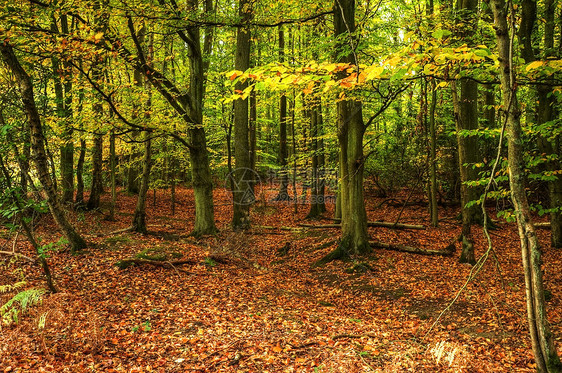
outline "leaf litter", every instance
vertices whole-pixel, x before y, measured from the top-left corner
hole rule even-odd
[[[169,195],[163,190],[147,202],[148,235],[126,232],[108,235],[129,226],[136,198],[119,193],[116,221],[106,221],[100,211],[74,215],[76,224],[91,242],[88,251],[74,257],[67,252],[52,252],[49,259],[60,293],[46,296],[42,304],[21,316],[19,324],[3,325],[0,331],[0,366],[3,372],[51,371],[64,372],[382,372],[535,372],[525,313],[525,290],[516,225],[502,222],[492,235],[495,255],[431,331],[430,327],[463,284],[471,267],[458,263],[459,247],[452,257],[427,256],[375,249],[369,257],[359,257],[314,268],[310,265],[334,248],[339,229],[299,229],[308,211],[307,206],[300,205],[296,215],[292,203],[272,203],[267,195],[252,210],[253,230],[235,233],[229,226],[232,213],[227,190],[215,189],[216,219],[220,232],[215,236],[196,238],[189,236],[194,214],[193,192],[187,188],[177,190],[176,215],[171,214]],[[394,230],[380,227],[368,228],[372,240],[435,249],[445,248],[460,232],[455,208],[442,208],[440,227],[430,228],[425,206],[412,204],[402,211],[400,223],[424,224],[426,230]],[[549,231],[538,230],[544,249],[545,287],[548,291],[548,316],[560,351],[562,343],[561,254],[547,245]],[[12,284],[24,277],[30,287],[43,287],[41,273],[33,264],[2,259],[0,274],[0,284]],[[367,196],[369,220],[394,222],[401,209],[386,205],[381,198]],[[133,266],[121,270],[114,264],[123,259],[137,257],[142,253],[167,261],[185,260],[192,264],[173,266]],[[57,231],[49,216],[42,216],[36,230],[46,243],[58,240]],[[474,234],[477,256],[487,247],[481,230]],[[18,251],[31,256],[33,251],[21,238],[17,243]],[[10,294],[0,294],[0,303],[6,303]],[[109,196],[104,194],[104,206],[108,206]],[[326,216],[333,216],[330,204]]]

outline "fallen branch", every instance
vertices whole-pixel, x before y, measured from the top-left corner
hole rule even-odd
[[[551,229],[551,223],[549,222],[536,222],[538,223],[534,223],[534,225],[536,228]]]
[[[189,264],[193,265],[198,264],[198,262],[191,260],[164,261],[159,260],[155,260],[136,258],[127,258],[129,259],[124,259],[117,262],[116,265],[121,268],[126,268],[132,265],[144,265],[146,264],[161,267],[170,267],[174,268],[177,265]]]
[[[258,229],[277,230],[296,231],[302,231],[302,228],[295,227],[281,226],[267,226],[259,225],[254,227]]]
[[[425,229],[424,225],[403,224],[399,223],[383,222],[379,221],[371,221],[366,223],[368,227],[382,227],[394,229]],[[334,224],[328,224],[318,225],[301,223],[299,226],[311,228],[338,228],[342,225],[338,223]],[[336,221],[341,221],[338,219],[333,219]]]
[[[376,247],[385,249],[424,255],[450,256],[454,253],[455,249],[455,245],[452,243],[448,245],[445,249],[441,250],[426,249],[414,247],[398,244],[391,244],[385,243],[378,241],[369,241],[370,247]]]
[[[358,334],[350,334],[342,333],[344,334],[340,334],[332,336],[331,339],[334,340],[346,338],[353,339],[355,339],[364,337],[377,338],[381,336],[374,333]]]
[[[36,260],[32,258],[22,254],[15,252],[4,251],[0,251],[0,254],[5,255],[19,257],[27,260],[35,264]]]
[[[134,228],[131,226],[126,228],[125,228],[106,233],[97,233],[89,235],[89,236],[98,237],[109,236],[122,233],[129,232],[133,231]]]

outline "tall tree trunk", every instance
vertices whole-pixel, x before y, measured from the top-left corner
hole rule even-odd
[[[89,211],[100,207],[100,198],[103,191],[102,169],[103,145],[103,136],[102,121],[104,114],[103,101],[99,94],[96,94],[95,101],[92,109],[94,116],[96,130],[94,132],[92,161],[93,165],[92,172],[92,181],[90,191],[90,195],[86,207]],[[95,32],[106,32],[108,25],[108,15],[107,10],[108,0],[95,0],[94,5],[94,9],[96,12],[94,16],[94,26]],[[96,55],[92,65],[92,80],[98,83],[104,79],[103,68],[105,64],[105,55]]]
[[[78,209],[84,206],[84,185],[83,174],[85,158],[86,148],[86,140],[81,136],[80,142],[79,155],[76,167],[76,178],[77,180],[76,185],[76,189],[75,204]]]
[[[145,234],[147,233],[146,220],[146,199],[149,187],[151,164],[152,166],[151,151],[151,143],[150,134],[148,131],[144,131],[144,145],[143,170],[141,180],[141,186],[139,190],[135,211],[132,224],[133,231]]]
[[[315,97],[310,100],[310,120],[312,153],[312,168],[311,199],[310,210],[307,216],[307,219],[314,219],[318,217],[325,211],[324,192],[324,165],[323,142],[321,137],[322,125],[322,116],[321,97]]]
[[[511,195],[515,210],[521,245],[526,288],[527,315],[529,324],[532,347],[537,367],[540,372],[562,372],[562,367],[554,344],[554,340],[546,315],[540,246],[531,217],[525,189],[525,182],[522,141],[520,119],[521,112],[517,98],[517,86],[515,82],[515,72],[512,68],[513,63],[511,46],[513,41],[507,22],[508,8],[504,0],[490,0],[491,6],[493,10],[500,66],[499,66],[502,95],[502,110],[507,116],[508,160]]]
[[[189,115],[195,122],[188,127],[188,134],[191,145],[190,149],[190,159],[192,167],[192,183],[194,192],[196,215],[192,234],[196,236],[210,234],[215,234],[217,230],[214,219],[213,189],[208,152],[206,145],[206,138],[205,131],[202,125],[203,121],[203,100],[205,89],[205,68],[200,43],[200,28],[193,27],[187,30],[188,38],[193,41],[190,47],[190,90],[191,104],[184,103]],[[209,51],[211,48],[212,36],[208,33],[204,36]],[[190,0],[189,5],[196,8],[197,0]]]
[[[257,138],[257,93],[254,89],[250,94],[250,98],[249,105],[250,103],[249,114],[249,145],[250,161],[251,169],[255,171],[256,169],[256,162]]]
[[[340,151],[340,179],[342,231],[342,240],[340,244],[341,254],[361,254],[370,250],[367,231],[367,220],[364,199],[363,178],[364,168],[363,137],[366,129],[362,115],[362,103],[355,100],[339,100],[337,104],[337,134]],[[353,35],[355,31],[355,0],[336,0],[334,7],[334,18],[335,36],[338,40],[335,51],[338,62],[345,62],[357,64],[354,51],[356,41]]]
[[[84,185],[83,174],[85,157],[86,147],[86,141],[82,132],[81,131],[80,137],[80,141],[79,154],[76,166],[76,189],[75,204],[75,208],[80,208],[84,207]],[[83,109],[84,95],[84,89],[80,88],[78,92],[78,103],[77,110],[79,115],[82,114]],[[83,124],[84,123],[80,122],[80,129],[83,129]],[[80,66],[82,65],[80,61]]]
[[[237,99],[234,103],[234,130],[235,152],[235,187],[233,193],[233,216],[232,225],[234,229],[246,229],[250,227],[250,205],[254,202],[253,183],[253,174],[250,163],[248,137],[248,100]],[[248,26],[243,27],[239,27],[237,33],[237,41],[235,65],[236,70],[244,71],[249,68],[250,46],[250,30]],[[242,19],[242,23],[246,23],[252,18],[252,2],[248,0],[240,0],[239,5],[239,15]],[[247,87],[247,83],[237,82],[236,89],[242,91]]]
[[[63,132],[61,137],[64,143],[60,148],[60,170],[61,176],[62,198],[62,203],[72,203],[74,196],[74,170],[73,165],[74,159],[74,153],[72,119],[72,67],[68,61],[61,62],[54,56],[52,60],[57,111],[57,115],[63,124]],[[63,14],[60,18],[61,30],[63,34],[68,34],[69,30],[67,16]],[[57,32],[56,20],[53,20],[52,28]]]
[[[541,152],[550,155],[556,155],[557,157],[548,161],[546,165],[546,170],[553,173],[555,179],[548,182],[548,186],[551,214],[550,212],[551,235],[551,245],[558,248],[562,248],[562,210],[562,177],[554,171],[560,170],[562,164],[560,161],[560,135],[556,136],[554,139],[550,140],[543,135],[539,137],[539,148]],[[538,111],[538,126],[550,122],[556,118],[555,101],[555,97],[552,91],[554,86],[552,77],[546,85],[537,85]],[[554,0],[547,0],[544,5],[545,7],[544,11],[545,19],[543,57],[546,59],[555,55],[554,44],[554,16],[556,8]]]
[[[133,230],[140,233],[147,234],[146,219],[146,202],[150,179],[151,165],[152,167],[151,148],[152,142],[150,137],[151,135],[149,131],[144,131],[144,152],[142,166],[142,173],[135,211],[132,224]],[[146,102],[140,105],[144,110],[144,121],[146,125],[150,119],[150,112],[152,104],[151,95],[151,86],[147,79],[145,82],[139,74],[140,84],[144,89],[148,96]],[[146,63],[152,66],[153,54],[153,36],[151,35],[148,39]],[[144,26],[139,31],[138,39],[141,44],[144,39],[145,28]]]
[[[473,167],[479,160],[479,147],[477,135],[473,134],[466,136],[459,133],[457,137],[461,183],[461,208],[463,227],[462,232],[462,249],[459,262],[475,264],[474,248],[470,231],[470,225],[482,221],[482,212],[477,203],[468,208],[467,203],[480,199],[480,189],[466,184],[478,180],[478,170]],[[456,122],[457,132],[466,131],[473,131],[478,129],[478,85],[473,79],[460,79],[460,99],[459,106],[460,112]],[[476,15],[478,0],[461,0],[460,5],[461,16],[465,24],[465,29],[460,33],[468,39],[470,44],[474,44],[470,39],[470,34],[477,26]]]
[[[111,190],[111,199],[110,210],[108,220],[113,221],[115,220],[116,198],[116,153],[115,144],[116,140],[115,131],[112,129],[110,133],[110,151],[109,158]]]
[[[280,182],[279,191],[275,199],[278,201],[286,201],[290,199],[288,192],[288,177],[287,160],[288,156],[287,135],[287,96],[282,92],[279,103],[279,159],[281,170],[279,182]],[[285,63],[285,42],[283,26],[279,26],[278,31],[279,63]]]
[[[102,178],[103,134],[99,130],[94,133],[92,160],[93,165],[92,172],[92,180],[89,198],[86,207],[89,210],[93,210],[99,208],[100,204],[101,193],[103,192]],[[101,120],[101,116],[103,115],[103,106],[101,102],[97,102],[94,106],[94,111],[97,115],[98,120]]]
[[[67,219],[48,171],[47,158],[44,145],[45,139],[40,117],[35,103],[32,83],[29,76],[20,64],[10,45],[5,43],[0,46],[0,51],[6,64],[12,71],[18,83],[23,104],[29,124],[31,133],[31,145],[33,153],[33,158],[39,179],[44,189],[50,210],[56,222],[69,242],[72,252],[76,252],[85,248],[87,243],[84,240],[77,232]]]
[[[436,157],[437,139],[436,131],[435,114],[437,102],[437,93],[435,81],[433,78],[431,81],[431,102],[429,110],[429,124],[430,146],[429,162],[430,172],[429,182],[430,186],[429,191],[431,223],[433,227],[438,227],[438,216],[437,193],[437,161]]]

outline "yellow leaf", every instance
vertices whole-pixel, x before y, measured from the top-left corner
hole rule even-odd
[[[527,71],[538,68],[539,67],[543,65],[543,62],[541,61],[533,61],[526,67],[526,71]]]

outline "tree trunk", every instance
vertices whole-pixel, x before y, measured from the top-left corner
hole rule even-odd
[[[44,146],[45,139],[41,121],[34,99],[33,86],[30,78],[20,64],[10,45],[6,43],[0,45],[0,51],[6,64],[12,71],[18,83],[23,104],[29,124],[31,133],[31,145],[33,153],[33,159],[37,171],[37,175],[44,189],[50,210],[56,222],[69,242],[72,252],[76,252],[85,248],[87,243],[84,240],[76,231],[67,219],[48,171],[47,158]]]
[[[254,202],[253,183],[253,172],[251,168],[249,153],[248,134],[248,100],[237,99],[234,103],[234,130],[235,152],[235,187],[233,193],[233,216],[232,225],[234,229],[246,229],[250,227],[250,205]],[[235,66],[236,70],[244,71],[249,68],[250,46],[250,30],[248,26],[238,28]],[[248,0],[240,0],[239,5],[239,15],[242,19],[242,23],[246,23],[252,18],[252,3]],[[237,82],[236,89],[242,91],[247,87],[247,83]]]
[[[517,87],[515,83],[515,71],[511,69],[512,63],[512,42],[507,22],[508,8],[504,0],[490,0],[491,5],[494,15],[497,45],[498,45],[500,79],[502,94],[502,110],[507,114],[508,161],[511,195],[515,210],[521,245],[526,288],[527,315],[530,330],[531,342],[537,368],[541,372],[562,372],[562,367],[554,343],[554,339],[547,320],[541,264],[541,250],[532,220],[525,190],[523,154],[520,119],[520,110],[517,98]]]
[[[116,196],[116,158],[115,141],[116,139],[115,132],[112,128],[110,135],[110,155],[109,153],[110,161],[109,159],[110,165],[111,193],[111,199],[110,210],[108,219],[111,221],[115,220]]]
[[[148,131],[144,131],[144,145],[143,170],[141,180],[141,186],[139,190],[135,211],[132,224],[133,231],[145,234],[147,233],[146,220],[146,199],[149,187],[151,164],[152,166],[151,151],[151,143],[150,134]]]
[[[558,174],[553,172],[561,169],[560,154],[560,139],[559,135],[550,141],[544,136],[540,136],[539,141],[539,148],[541,152],[550,155],[556,155],[557,157],[548,161],[546,165],[546,170],[553,173],[554,179],[548,182],[548,188],[551,213],[550,212],[551,232],[551,245],[558,248],[562,248],[562,211],[559,210],[562,208],[562,177]],[[538,107],[538,125],[548,123],[556,118],[555,101],[555,96],[552,91],[554,86],[552,77],[549,81],[552,85],[537,85]],[[555,56],[554,43],[554,24],[555,4],[553,0],[547,0],[545,3],[545,21],[543,55],[544,59]]]
[[[92,174],[92,181],[90,191],[90,195],[86,207],[89,210],[93,210],[99,208],[101,194],[103,190],[102,181],[102,171],[103,139],[103,134],[99,132],[95,132],[94,138],[92,160],[93,165]],[[103,107],[100,101],[94,105],[94,110],[97,114],[98,119],[101,120],[101,116],[103,115]]]
[[[288,163],[287,160],[288,156],[287,135],[287,97],[283,92],[280,97],[279,106],[279,160],[281,169],[279,181],[280,183],[278,195],[276,196],[275,200],[280,201],[286,201],[290,199],[288,192],[288,171],[287,167]],[[279,61],[282,64],[285,60],[284,50],[285,46],[283,26],[279,26],[278,33]]]
[[[479,189],[466,184],[478,180],[478,170],[473,167],[479,160],[479,147],[477,134],[464,135],[458,132],[457,137],[461,183],[461,209],[463,225],[462,249],[459,262],[475,264],[474,249],[470,232],[470,225],[482,221],[482,211],[478,204],[467,207],[468,202],[479,200],[480,195]],[[473,131],[478,129],[478,84],[472,79],[460,79],[460,89],[459,114],[456,118],[456,126],[457,132],[466,131]],[[478,0],[461,0],[460,6],[465,27],[460,33],[470,41],[470,35],[477,26],[476,15]]]
[[[321,97],[316,97],[312,99],[310,104],[311,108],[309,112],[310,116],[311,139],[312,162],[312,168],[311,199],[310,210],[307,219],[313,219],[319,217],[325,210],[324,191],[325,193],[324,176],[324,165],[323,142],[321,136],[323,121],[322,116]]]
[[[203,121],[203,100],[205,89],[205,67],[201,51],[200,38],[200,30],[196,26],[188,29],[187,34],[188,38],[193,41],[190,46],[190,92],[191,104],[186,102],[183,106],[187,108],[190,118],[195,121],[188,126],[188,134],[191,145],[189,149],[192,172],[192,182],[194,193],[196,215],[192,235],[197,236],[211,234],[215,234],[217,230],[214,219],[213,188],[206,139],[205,131],[202,125]],[[209,49],[211,48],[211,39],[208,33],[205,38]],[[197,0],[190,0],[188,4],[194,8],[197,4]]]
[[[80,140],[80,146],[79,155],[76,167],[76,190],[75,203],[76,207],[83,207],[84,203],[84,185],[83,174],[85,157],[86,147],[86,141],[83,137]]]
[[[72,65],[67,61],[63,62],[61,67],[59,59],[53,56],[52,60],[57,111],[57,115],[63,124],[63,132],[61,137],[64,143],[60,148],[60,166],[62,193],[62,203],[72,203],[74,196],[74,178],[73,159],[74,153],[72,119]],[[69,33],[67,16],[63,14],[60,17],[61,31],[65,34]],[[56,20],[53,20],[52,28],[57,31]]]
[[[340,157],[339,161],[340,171],[342,234],[340,249],[347,254],[361,254],[370,250],[367,231],[367,221],[364,200],[363,177],[364,170],[363,137],[366,128],[362,116],[362,103],[354,100],[339,100],[337,104],[337,133],[340,151]],[[356,42],[353,35],[355,31],[355,0],[336,0],[334,7],[334,17],[335,37],[339,40],[335,50],[338,62],[345,62],[357,64],[354,53],[349,52],[350,48],[354,51]]]
[[[431,223],[433,227],[438,227],[438,216],[437,193],[437,174],[436,176],[437,162],[436,155],[437,141],[435,115],[437,100],[437,94],[435,80],[431,79],[431,101],[429,113],[429,124],[430,146],[429,162],[430,170],[429,185],[430,183],[429,193]]]

